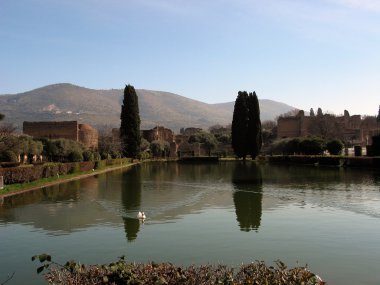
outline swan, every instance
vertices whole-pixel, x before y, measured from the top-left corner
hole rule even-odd
[[[144,212],[139,211],[138,216],[137,214],[138,219],[146,219],[146,216]]]

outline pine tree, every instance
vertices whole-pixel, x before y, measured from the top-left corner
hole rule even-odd
[[[256,93],[254,92],[249,94],[245,91],[243,92],[239,91],[237,98],[235,102],[232,125],[232,130],[231,134],[232,140],[232,147],[236,155],[240,158],[245,159],[247,155],[251,155],[252,159],[256,158],[260,151],[262,143],[261,125],[259,105]]]
[[[136,158],[140,155],[140,143],[141,139],[140,130],[140,118],[139,113],[138,98],[135,90],[133,86],[127,85],[124,90],[124,95],[123,104],[121,108],[121,117],[120,136],[122,143],[123,156],[127,157]]]

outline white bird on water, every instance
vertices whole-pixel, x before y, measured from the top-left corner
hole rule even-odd
[[[146,216],[144,212],[139,211],[138,216],[137,214],[138,219],[142,219],[142,220],[146,219]]]

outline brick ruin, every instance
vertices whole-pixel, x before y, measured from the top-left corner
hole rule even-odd
[[[98,131],[89,125],[87,124],[80,124],[76,121],[54,121],[50,122],[46,121],[34,122],[29,122],[25,121],[23,124],[23,133],[30,136],[38,138],[61,139],[68,139],[80,142],[86,147],[95,151],[98,147]]]
[[[203,147],[203,145],[198,143],[190,144],[188,142],[189,136],[193,134],[197,131],[202,130],[197,128],[189,128],[184,130],[184,134],[175,135],[173,131],[169,129],[162,126],[158,126],[154,128],[149,130],[142,130],[141,133],[142,138],[146,139],[150,143],[156,140],[160,140],[168,142],[170,145],[170,157],[185,156],[193,156],[206,155],[207,151]],[[112,139],[114,143],[118,143],[120,140],[120,132],[118,128],[112,128]]]
[[[277,137],[280,138],[305,137],[310,136],[316,136],[321,135],[321,127],[315,125],[319,118],[327,127],[325,128],[330,128],[331,135],[335,135],[345,142],[349,142],[356,145],[360,145],[364,146],[372,144],[372,135],[378,127],[376,120],[376,118],[368,117],[362,119],[360,115],[354,115],[350,116],[349,112],[345,110],[343,116],[336,116],[329,114],[325,114],[321,116],[305,116],[304,111],[301,110],[296,116],[280,117],[277,122]],[[325,130],[326,132],[325,136],[329,136],[328,130]]]

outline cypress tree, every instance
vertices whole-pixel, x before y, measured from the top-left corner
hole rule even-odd
[[[140,130],[140,118],[139,113],[138,98],[135,90],[133,86],[127,85],[124,90],[124,95],[123,104],[121,108],[121,112],[120,139],[121,137],[123,155],[126,157],[137,158],[140,153],[140,143],[141,139]]]
[[[248,153],[248,144],[247,140],[248,122],[248,116],[247,99],[248,95],[246,91],[239,91],[235,102],[232,122],[231,133],[232,147],[236,156],[245,160],[246,156]]]
[[[248,109],[248,130],[247,134],[248,138],[248,152],[254,160],[259,153],[261,149],[262,143],[262,133],[261,128],[260,111],[259,104],[257,96],[255,92],[250,93],[247,99],[248,101],[247,105]]]
[[[257,96],[255,92],[249,94],[245,91],[243,92],[239,91],[237,98],[235,102],[233,117],[231,134],[232,142],[232,147],[237,157],[245,159],[247,155],[251,155],[252,159],[256,158],[260,151],[262,143],[262,136],[259,104]]]

